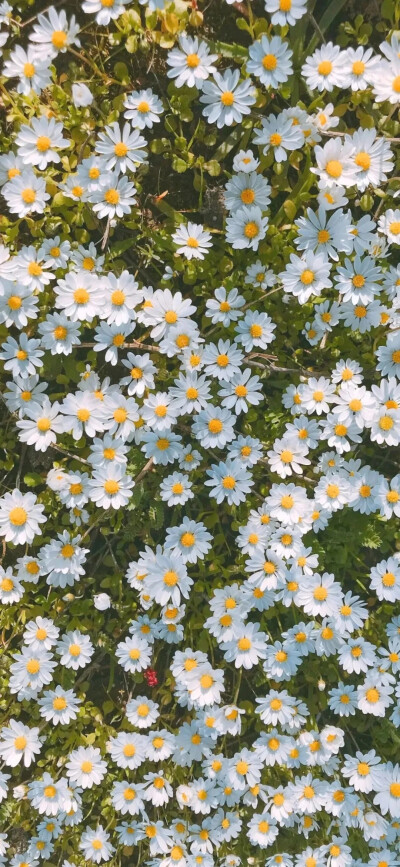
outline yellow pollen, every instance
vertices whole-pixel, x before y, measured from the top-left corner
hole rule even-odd
[[[39,152],[43,152],[47,151],[50,147],[51,145],[51,141],[49,137],[45,136],[39,136],[36,142],[36,146],[39,151]]]
[[[343,166],[339,160],[329,160],[326,165],[326,171],[329,176],[338,179],[341,175],[343,170]]]
[[[255,198],[255,191],[250,188],[247,188],[243,189],[240,195],[241,201],[245,204],[251,204],[254,202]]]
[[[275,70],[277,66],[277,58],[272,54],[266,54],[263,59],[262,62],[264,69],[271,71]]]
[[[223,423],[219,420],[221,419],[211,419],[208,424],[208,428],[211,433],[216,434],[220,433],[223,429]]]
[[[367,690],[366,694],[366,698],[369,703],[374,704],[378,702],[380,697],[380,693],[379,692],[376,688],[372,687]]]
[[[278,133],[276,132],[271,134],[270,139],[270,143],[273,147],[277,147],[281,144],[282,140],[282,136]]]
[[[396,581],[394,573],[388,572],[386,572],[382,577],[382,584],[386,587],[392,587],[394,586]]]
[[[34,64],[28,62],[24,64],[23,70],[25,77],[30,78],[34,76],[35,72],[35,68]]]
[[[339,494],[339,487],[335,484],[328,484],[326,491],[327,496],[331,499],[335,499]]]
[[[393,428],[394,424],[394,423],[393,419],[389,416],[385,415],[386,416],[381,417],[379,421],[379,426],[382,430],[387,431],[391,430]]]
[[[9,517],[10,523],[14,526],[21,526],[25,524],[28,516],[26,510],[22,507],[14,507],[9,513]]]
[[[368,153],[361,150],[355,157],[355,161],[356,165],[366,171],[370,168],[371,163],[371,159]]]
[[[250,639],[243,637],[238,640],[237,645],[239,650],[243,651],[247,651],[252,647]]]
[[[176,572],[172,570],[170,570],[165,573],[163,577],[163,581],[166,585],[171,587],[175,586],[178,582],[179,578]]]
[[[51,40],[54,47],[60,50],[64,48],[66,44],[68,35],[65,31],[59,30],[55,30],[52,34]]]
[[[305,285],[310,285],[313,281],[315,276],[313,271],[309,270],[310,269],[305,269],[301,275],[300,280],[301,278],[301,282]]]
[[[106,493],[111,495],[115,494],[119,491],[120,487],[119,483],[115,480],[111,479],[105,481],[103,486]]]
[[[187,60],[186,58],[187,66],[190,68],[196,68],[200,65],[200,60],[199,56],[195,53],[191,53],[187,55]]]
[[[122,306],[125,302],[126,297],[124,292],[120,290],[115,290],[111,295],[111,301],[114,306]]]
[[[244,228],[244,235],[249,239],[255,238],[259,233],[259,226],[254,221],[250,221],[248,222],[247,222]]]
[[[128,147],[123,141],[117,143],[114,147],[114,154],[118,157],[125,157],[128,152],[129,148]]]
[[[37,674],[40,669],[40,664],[38,660],[36,659],[31,659],[27,661],[26,669],[29,674]]]
[[[108,204],[115,205],[119,203],[120,197],[119,192],[115,188],[111,188],[105,192],[104,198],[105,200]]]
[[[358,60],[353,62],[352,66],[352,70],[353,74],[357,76],[361,76],[364,73],[365,69],[365,64],[362,60]]]
[[[246,386],[242,385],[238,385],[235,389],[235,394],[239,397],[245,397],[247,394],[247,390]]]
[[[221,101],[222,103],[225,107],[229,107],[233,105],[234,101],[234,94],[230,91],[225,91],[221,96]]]
[[[318,68],[318,73],[323,76],[327,76],[331,73],[333,68],[332,63],[328,60],[324,60],[319,63]]]

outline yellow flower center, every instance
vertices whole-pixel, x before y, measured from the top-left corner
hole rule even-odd
[[[357,76],[361,76],[364,73],[365,69],[365,64],[362,60],[358,60],[353,62],[352,66],[352,70],[353,74]]]
[[[264,834],[268,833],[269,829],[269,823],[266,821],[264,820],[258,823],[258,829],[260,832],[260,833]]]
[[[115,188],[110,188],[112,189],[107,190],[104,196],[106,203],[114,205],[118,204],[120,198],[119,193]]]
[[[31,204],[35,202],[36,198],[36,192],[31,188],[25,188],[22,192],[21,196],[23,200],[26,204]]]
[[[179,577],[175,571],[171,570],[165,573],[163,577],[163,580],[166,585],[171,587],[176,585],[178,583]]]
[[[247,222],[244,228],[244,234],[247,238],[251,239],[256,237],[259,233],[259,227],[256,222],[252,221],[248,221],[250,222]]]
[[[45,152],[49,149],[51,145],[51,141],[49,137],[47,136],[39,136],[37,140],[36,145],[37,149],[41,152]]]
[[[318,68],[318,73],[323,76],[327,76],[331,73],[333,68],[332,63],[328,60],[324,60],[319,63]]]
[[[361,151],[356,155],[355,160],[356,165],[360,167],[365,171],[369,170],[371,163],[371,158],[367,152]]]
[[[277,66],[277,58],[272,54],[266,54],[262,61],[263,68],[269,71],[275,70]]]
[[[103,486],[106,493],[109,494],[115,494],[119,491],[120,487],[119,483],[116,480],[110,479],[105,482]]]
[[[225,91],[221,96],[221,101],[224,106],[229,107],[233,105],[234,101],[234,94],[230,91]]]
[[[274,147],[276,147],[280,145],[282,141],[282,136],[278,133],[276,132],[271,134],[270,139],[270,144]]]
[[[67,334],[67,329],[63,326],[58,326],[54,329],[53,334],[57,341],[58,340],[63,340],[66,338]]]
[[[326,165],[326,171],[329,176],[336,179],[340,177],[342,173],[343,168],[341,162],[338,160],[329,160]]]
[[[22,305],[22,300],[19,296],[15,295],[13,295],[9,297],[8,301],[8,305],[11,310],[19,310]]]
[[[339,487],[335,484],[329,484],[326,489],[326,493],[329,498],[331,499],[335,499],[339,494]]]
[[[28,267],[28,273],[32,276],[40,276],[42,273],[42,269],[40,265],[36,262],[31,262]]]
[[[28,516],[26,510],[22,507],[14,507],[9,513],[9,517],[10,523],[14,526],[21,526],[25,524]]]
[[[51,40],[54,47],[60,50],[65,47],[67,40],[68,36],[65,31],[55,30],[52,34]]]
[[[223,429],[223,425],[220,419],[211,419],[208,424],[208,428],[211,433],[216,434],[220,433]]]
[[[40,664],[38,660],[33,658],[27,661],[26,670],[27,670],[29,674],[37,674],[40,669]]]
[[[123,141],[117,143],[114,147],[114,154],[118,157],[125,157],[128,152],[128,147]]]
[[[187,55],[187,61],[186,59],[187,65],[188,67],[193,69],[198,67],[200,63],[200,59],[198,55],[195,53],[191,53]]]
[[[25,63],[23,68],[24,76],[27,78],[31,78],[34,76],[35,72],[35,68],[34,64],[33,64],[29,62]]]
[[[241,201],[245,204],[252,204],[254,201],[255,197],[255,193],[253,189],[249,188],[244,188],[246,189],[243,189],[240,195]]]

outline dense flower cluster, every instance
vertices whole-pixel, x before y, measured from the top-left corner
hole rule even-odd
[[[269,867],[396,867],[400,862],[400,765],[367,734],[376,717],[397,745],[400,722],[400,559],[394,531],[400,514],[400,474],[395,451],[400,442],[400,208],[396,208],[395,139],[384,128],[400,104],[400,41],[390,32],[377,48],[324,42],[306,54],[296,74],[298,28],[308,19],[307,0],[226,1],[252,39],[235,60],[227,62],[221,46],[197,35],[186,18],[162,53],[166,86],[133,88],[123,85],[106,124],[93,95],[93,81],[72,80],[73,124],[47,104],[67,54],[84,58],[87,27],[100,38],[130,15],[169,22],[165,0],[85,0],[76,17],[56,5],[37,15],[16,38],[13,6],[0,5],[3,89],[10,112],[9,146],[0,157],[1,195],[11,233],[0,249],[0,357],[4,374],[3,403],[21,455],[5,475],[0,498],[0,536],[3,541],[0,594],[5,633],[6,701],[0,731],[0,796],[7,833],[0,833],[0,865],[36,867],[40,864],[129,863],[131,855],[151,867],[237,867],[249,857]],[[222,228],[170,207],[159,240],[151,233],[146,266],[134,267],[127,254],[146,214],[145,178],[158,150],[157,129],[179,93],[186,94],[205,136],[241,132],[224,161]],[[344,572],[337,548],[330,548],[331,528],[364,527],[389,527],[390,545],[372,542],[364,563],[356,551]],[[344,127],[334,106],[349,93],[356,107],[365,92],[373,108],[372,123]],[[143,515],[150,534],[143,539],[134,524],[148,483],[156,500]],[[111,674],[103,710],[96,708],[96,681],[104,664]],[[281,174],[300,169],[297,192],[279,199]],[[277,200],[288,218],[286,241],[273,259],[279,225]],[[301,75],[308,105],[281,88]],[[100,581],[99,526],[110,558]],[[68,223],[76,214],[89,231],[70,233]],[[217,268],[226,255],[235,263],[226,279]],[[267,410],[275,388],[280,408],[275,421]],[[112,543],[126,523],[129,529],[116,556]],[[24,832],[23,845],[15,839],[14,813]],[[290,349],[290,322],[294,346],[301,340],[302,361]],[[333,345],[330,369],[321,358],[328,343]],[[87,54],[94,80],[105,74]],[[75,131],[91,119],[82,141]],[[104,576],[123,572],[121,583]],[[226,539],[233,526],[234,551]]]

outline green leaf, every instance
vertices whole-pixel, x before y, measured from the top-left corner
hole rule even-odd
[[[34,472],[29,472],[24,475],[24,483],[29,487],[37,487],[38,485],[43,483],[43,479],[38,473]]]

